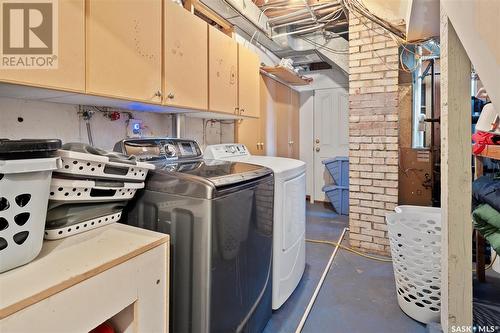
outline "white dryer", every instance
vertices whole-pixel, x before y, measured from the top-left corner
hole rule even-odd
[[[272,307],[275,311],[288,299],[298,284],[303,274],[305,267],[305,226],[306,168],[305,163],[299,160],[277,157],[251,155],[247,148],[242,144],[222,144],[208,146],[205,150],[204,159],[228,160],[238,162],[242,162],[264,166],[274,171],[275,180],[274,199],[273,261]]]

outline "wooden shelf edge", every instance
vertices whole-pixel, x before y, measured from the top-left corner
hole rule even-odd
[[[477,156],[489,158],[493,159],[500,160],[500,145],[489,145],[479,154],[475,156]]]
[[[261,71],[275,76],[287,83],[291,85],[309,85],[311,81],[306,80],[302,78],[294,72],[287,68],[280,66],[261,66]]]

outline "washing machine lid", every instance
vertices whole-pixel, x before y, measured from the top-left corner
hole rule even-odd
[[[289,179],[297,176],[306,172],[306,164],[302,161],[288,158],[265,156],[259,156],[251,155],[249,156],[233,156],[224,158],[223,160],[236,162],[253,164],[262,166],[271,169],[274,173],[275,179]]]
[[[204,158],[210,158],[231,161],[237,161],[247,163],[251,163],[263,166],[272,169],[275,174],[275,177],[280,177],[289,178],[305,172],[306,166],[304,162],[299,160],[289,158],[269,156],[265,156],[251,155],[248,149],[245,145],[232,143],[233,144],[226,144],[210,145],[206,147],[204,154]]]
[[[273,170],[275,174],[288,174],[292,173],[295,174],[299,174],[305,172],[306,166],[304,162],[300,160],[293,159],[280,157],[262,156],[258,156],[252,155],[244,159],[245,162],[260,165],[269,168]]]
[[[258,165],[237,162],[216,160],[198,160],[193,161],[174,163],[167,161],[156,161],[152,163],[157,167],[155,171],[150,173],[146,183],[146,189],[159,192],[209,199],[224,195],[231,191],[235,191],[257,181],[272,177],[272,170]]]

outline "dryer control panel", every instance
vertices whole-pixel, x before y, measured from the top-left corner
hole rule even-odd
[[[202,153],[200,148],[196,141],[187,139],[165,138],[143,138],[141,139],[128,139],[120,141],[115,146],[115,151],[118,151],[128,155],[134,155],[140,160],[153,160],[157,159],[178,160],[194,160],[202,159]]]
[[[207,159],[223,159],[231,157],[250,156],[252,156],[244,144],[220,144],[218,145],[214,145],[208,146],[205,150],[204,157]]]

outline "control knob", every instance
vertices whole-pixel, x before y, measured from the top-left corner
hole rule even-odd
[[[165,153],[167,158],[172,158],[176,156],[177,152],[177,151],[174,145],[170,144],[166,144],[164,147]]]

